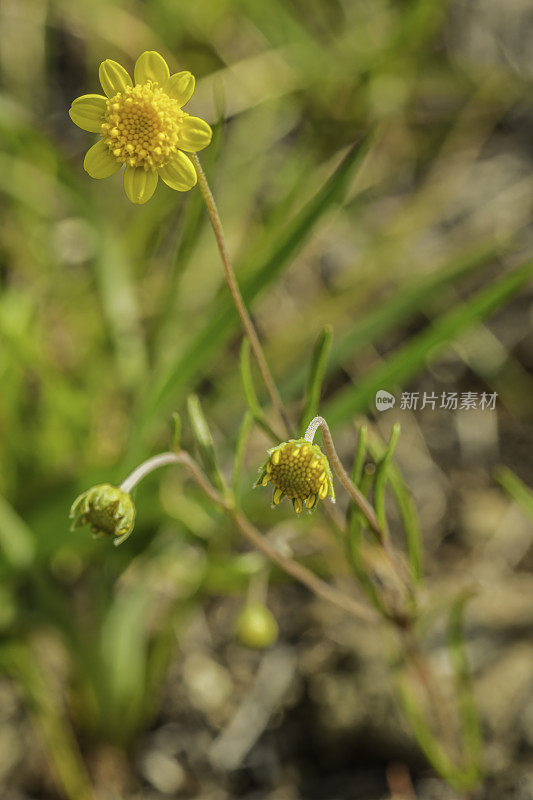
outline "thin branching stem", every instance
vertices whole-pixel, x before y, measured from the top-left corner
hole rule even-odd
[[[222,225],[216,204],[197,154],[191,154],[191,158],[194,164],[198,177],[198,184],[208,212],[217,243],[227,283],[235,306],[240,318],[245,333],[250,342],[251,349],[255,358],[262,378],[273,405],[284,424],[287,435],[290,435],[291,427],[280,396],[264,354],[255,326],[245,306],[236,278],[230,258],[226,243]]]
[[[235,524],[243,536],[269,559],[296,580],[304,585],[316,596],[335,605],[360,621],[375,621],[376,617],[372,610],[349,596],[337,590],[298,562],[280,553],[230,500],[222,496],[210,483],[196,462],[184,450],[176,453],[170,452],[162,453],[145,461],[124,480],[120,487],[122,491],[129,492],[144,478],[154,470],[169,464],[179,464],[185,467],[209,499],[222,509]]]

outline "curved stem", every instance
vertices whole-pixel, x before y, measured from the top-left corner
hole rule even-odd
[[[193,478],[208,497],[226,513],[246,539],[285,572],[307,587],[312,593],[349,613],[358,620],[375,621],[375,614],[367,607],[334,588],[298,562],[281,554],[239,510],[235,508],[231,501],[223,497],[209,482],[194,460],[184,450],[177,453],[169,452],[162,453],[145,461],[124,480],[120,487],[122,491],[129,492],[145,477],[154,470],[169,464],[180,464],[186,467]]]
[[[328,424],[323,417],[317,416],[310,423],[305,434],[304,438],[311,443],[318,428],[322,431],[324,446],[331,464],[340,481],[353,501],[361,511],[382,544],[385,544],[386,538],[385,534],[380,525],[373,508],[366,498],[352,482],[344,468],[337,453]]]
[[[243,328],[248,339],[264,383],[273,405],[284,424],[288,436],[291,431],[291,426],[283,406],[283,404],[268,365],[254,325],[244,303],[230,259],[221,222],[216,204],[200,162],[196,154],[191,154],[190,157],[196,169],[199,187],[206,205],[217,243],[226,279],[233,301],[242,323]]]

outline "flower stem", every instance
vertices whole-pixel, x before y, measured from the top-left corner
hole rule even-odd
[[[287,435],[290,435],[291,427],[280,396],[267,363],[257,332],[244,303],[229,256],[222,225],[216,204],[197,154],[190,155],[197,173],[199,187],[206,205],[217,243],[227,283],[235,306],[241,320],[244,331],[250,342],[251,347],[264,383],[273,405],[284,424]]]
[[[372,610],[345,594],[337,590],[298,562],[281,554],[228,498],[223,497],[210,483],[195,461],[184,450],[177,453],[165,452],[153,457],[144,462],[131,473],[123,482],[120,487],[122,491],[129,492],[144,478],[154,470],[169,464],[180,464],[184,466],[207,496],[226,513],[246,539],[285,572],[304,585],[315,595],[337,606],[359,620],[375,621],[375,615]]]
[[[323,417],[317,416],[310,423],[303,438],[312,443],[316,432],[319,427],[321,430],[326,451],[330,462],[340,481],[353,501],[361,511],[381,543],[384,544],[386,539],[385,534],[380,525],[373,508],[366,498],[352,482],[344,468],[337,453],[328,424]]]

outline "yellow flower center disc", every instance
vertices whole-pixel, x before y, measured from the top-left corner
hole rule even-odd
[[[150,81],[145,84],[130,87],[108,100],[104,123],[102,125],[102,135],[112,155],[121,163],[125,163],[132,167],[142,167],[147,170],[161,167],[166,165],[178,148],[180,124],[185,115],[177,101],[168,96],[157,84]]]
[[[288,441],[279,451],[279,456],[270,459],[268,470],[270,482],[290,499],[299,499],[303,501],[311,495],[319,493],[323,485],[327,480],[327,461],[317,447],[310,444],[296,444]]]

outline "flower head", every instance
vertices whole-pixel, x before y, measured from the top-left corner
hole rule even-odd
[[[274,486],[273,503],[277,505],[285,495],[290,499],[297,514],[301,513],[304,508],[311,510],[316,506],[318,499],[323,500],[329,495],[334,502],[335,496],[331,471],[328,460],[318,445],[313,444],[302,438],[282,443],[268,451],[269,456],[260,469],[259,477],[255,485],[266,486],[269,482]]]
[[[73,521],[71,530],[84,526],[89,524],[95,537],[106,535],[120,538],[114,541],[118,544],[129,536],[134,527],[135,515],[135,508],[131,495],[110,484],[102,484],[91,488],[78,496],[72,505],[69,516]]]
[[[196,169],[186,153],[194,153],[206,147],[211,142],[212,130],[204,120],[190,115],[182,109],[194,93],[195,79],[190,72],[184,71],[170,75],[166,61],[156,51],[145,51],[136,61],[133,82],[127,71],[118,63],[109,59],[102,62],[99,69],[99,77],[105,95],[89,94],[77,98],[72,103],[69,114],[74,123],[84,130],[101,134],[98,142],[89,149],[84,159],[84,168],[92,178],[107,178],[124,166],[124,187],[127,197],[134,203],[143,204],[153,195],[160,176],[167,185],[178,191],[187,191],[197,183]]]

